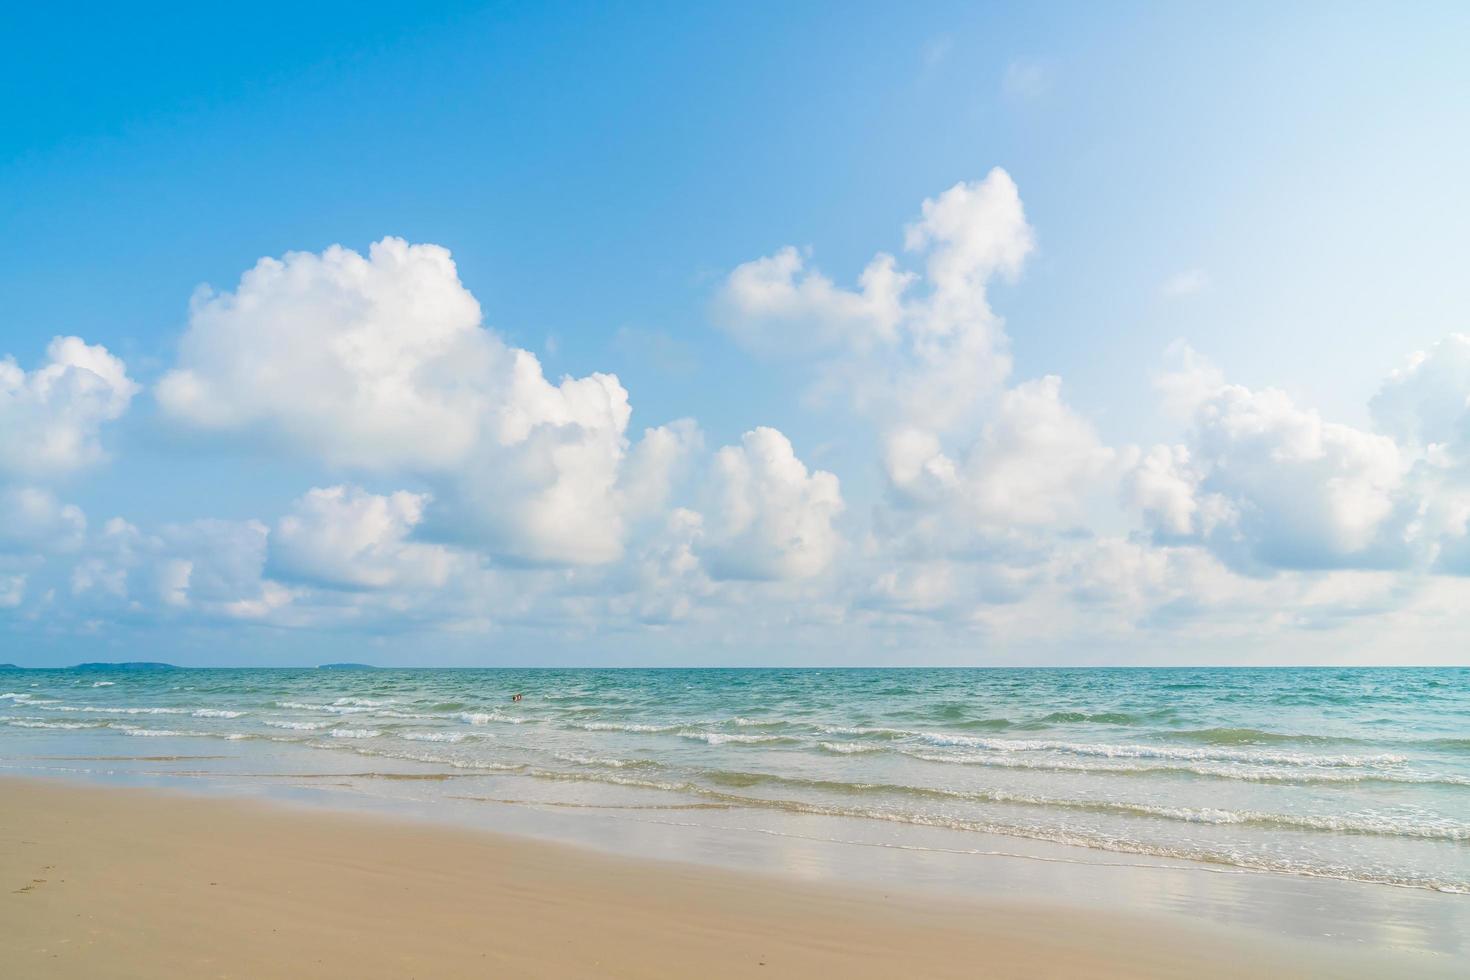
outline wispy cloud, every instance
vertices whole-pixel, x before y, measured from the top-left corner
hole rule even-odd
[[[1171,276],[1160,285],[1160,294],[1170,298],[1186,296],[1200,292],[1209,286],[1210,282],[1208,275],[1202,268],[1191,268]]]
[[[948,35],[940,35],[928,40],[925,44],[922,51],[922,58],[925,68],[929,69],[936,68],[947,60],[953,49],[953,38]]]
[[[1002,93],[1009,100],[1015,102],[1029,102],[1044,96],[1051,88],[1052,72],[1043,62],[1029,59],[1018,59],[1012,61],[1007,67],[1002,80]]]

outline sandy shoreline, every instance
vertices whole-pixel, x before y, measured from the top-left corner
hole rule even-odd
[[[8,975],[31,977],[426,977],[505,976],[563,977],[810,976],[1056,977],[1450,975],[1448,957],[1271,940],[1171,918],[1014,903],[947,901],[927,896],[820,885],[696,866],[619,858],[572,847],[487,833],[334,812],[125,789],[7,778],[0,781],[0,959]]]

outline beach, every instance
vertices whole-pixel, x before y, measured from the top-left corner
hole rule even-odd
[[[625,859],[584,849],[477,831],[308,808],[9,777],[0,782],[0,867],[4,870],[0,960],[14,977],[443,977],[498,976],[565,977],[853,977],[1157,977],[1450,975],[1451,958],[1375,951],[1354,953],[1325,944],[1274,942],[1175,918],[1082,908],[946,899],[890,889],[854,889],[686,864]]]
[[[3,958],[25,976],[813,976],[1174,976],[1435,976],[1470,954],[1470,752],[1458,732],[1467,708],[1463,671],[434,670],[107,669],[0,671],[0,871],[4,872]]]

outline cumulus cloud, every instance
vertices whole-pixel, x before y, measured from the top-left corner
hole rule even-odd
[[[1428,350],[1414,353],[1403,368],[1393,371],[1386,379],[1371,403],[1374,420],[1383,431],[1403,442],[1424,447],[1435,446],[1453,447],[1457,451],[1470,451],[1470,334],[1450,334]]]
[[[87,526],[86,517],[79,507],[61,502],[50,490],[34,487],[0,487],[0,552],[32,552],[73,551],[82,544]]]
[[[118,517],[108,521],[70,574],[70,592],[85,612],[128,616],[191,614],[240,620],[260,619],[290,602],[290,590],[264,577],[268,528],[263,522],[207,519],[166,525],[151,534]]]
[[[188,327],[180,343],[178,366],[163,377],[154,393],[165,414],[181,424],[220,435],[245,433],[343,465],[382,469],[405,465],[445,465],[459,462],[475,442],[489,414],[487,377],[500,381],[515,374],[515,355],[480,328],[480,305],[460,283],[448,250],[389,238],[372,245],[367,257],[336,245],[319,254],[292,252],[280,259],[264,258],[242,277],[234,293],[199,289],[191,303]]]
[[[1188,348],[1174,349],[1181,368],[1160,378],[1160,389],[1174,405],[1193,405],[1192,423],[1185,447],[1157,447],[1142,458],[1128,482],[1132,500],[1158,529],[1172,535],[1196,534],[1232,564],[1245,569],[1394,567],[1410,560],[1400,513],[1410,459],[1390,437],[1323,420],[1316,412],[1299,406],[1285,393],[1274,388],[1257,391],[1223,382],[1215,370]]]
[[[716,454],[713,469],[712,505],[708,515],[707,540],[702,549],[708,554],[711,573],[720,578],[775,580],[811,578],[829,568],[842,540],[833,522],[844,508],[837,477],[828,472],[809,470],[796,455],[789,440],[776,429],[761,427],[745,433],[739,446],[725,446]]]
[[[34,479],[62,475],[99,462],[105,457],[99,436],[102,424],[122,417],[139,387],[128,377],[125,364],[100,345],[89,345],[77,337],[56,337],[48,345],[45,363],[31,372],[23,371],[10,356],[0,361],[0,475]]]
[[[805,256],[792,247],[735,268],[724,282],[716,307],[725,328],[757,350],[810,359],[817,393],[839,393],[873,420],[881,446],[891,509],[877,513],[876,537],[908,559],[1034,550],[1034,544],[1021,541],[1024,529],[1079,520],[1089,499],[1117,476],[1117,452],[1102,444],[1090,424],[1061,399],[1061,380],[1053,375],[1006,387],[1012,366],[1002,322],[989,305],[992,283],[1016,279],[1036,244],[1016,186],[1004,170],[995,169],[980,181],[963,182],[924,202],[904,233],[905,252],[922,259],[922,272],[900,271],[894,257],[880,252],[865,269],[856,290],[844,290],[807,265]]]
[[[549,377],[540,359],[489,330],[446,249],[385,238],[363,255],[341,247],[262,260],[230,291],[197,294],[175,364],[154,390],[161,417],[175,428],[289,460],[303,468],[300,497],[261,502],[260,519],[96,524],[49,489],[51,480],[103,459],[102,428],[126,411],[137,388],[120,360],[75,338],[58,338],[35,371],[0,362],[0,603],[12,622],[230,622],[385,633],[420,626],[453,631],[519,628],[576,637],[639,628],[746,637],[758,627],[833,637],[843,630],[943,629],[1012,642],[1131,637],[1185,626],[1235,638],[1412,614],[1454,621],[1470,572],[1470,337],[1448,336],[1389,376],[1372,403],[1373,429],[1333,423],[1278,389],[1242,387],[1182,342],[1155,383],[1173,438],[1147,449],[1105,443],[1086,413],[1067,403],[1059,376],[1014,379],[1004,323],[990,305],[996,284],[1017,279],[1037,244],[1013,180],[1000,169],[921,202],[896,254],[877,252],[850,286],[828,278],[805,249],[786,247],[732,269],[712,302],[720,326],[753,351],[806,365],[813,398],[851,408],[877,447],[876,483],[856,490],[801,460],[783,432],[762,426],[712,453],[693,419],[635,429],[631,397],[614,374]],[[1195,270],[1165,289],[1180,294],[1204,283]]]
[[[632,505],[642,501],[661,477],[649,469],[653,461],[674,462],[667,445],[683,438],[670,429],[649,430],[658,448],[636,449],[638,487],[625,493],[623,470],[631,449],[626,433],[631,411],[627,393],[613,374],[549,381],[534,353],[510,346],[482,326],[480,306],[461,282],[448,250],[387,237],[371,247],[366,257],[343,247],[261,260],[231,293],[199,292],[193,303],[177,366],[165,375],[155,391],[164,414],[185,428],[257,443],[358,471],[412,474],[432,486],[435,512],[426,519],[439,532],[486,548],[512,560],[536,563],[601,563],[622,555]]]
[[[842,288],[808,265],[805,255],[792,246],[736,267],[725,280],[716,301],[715,316],[724,329],[759,352],[817,358],[816,393],[824,398],[839,394],[873,417],[943,431],[964,419],[967,411],[1011,372],[1003,326],[990,308],[986,292],[993,279],[1015,279],[1035,243],[1015,184],[1004,170],[994,169],[983,180],[960,183],[921,205],[921,215],[905,231],[905,250],[924,259],[924,274],[901,270],[894,256],[879,252],[863,270],[856,290]]]
[[[1460,575],[1470,575],[1470,336],[1452,333],[1428,350],[1414,353],[1404,367],[1389,374],[1370,405],[1377,425],[1415,453],[1416,459],[1408,481],[1416,501],[1408,532],[1420,541],[1434,570]]]
[[[1004,393],[978,444],[972,448],[961,471],[962,495],[981,520],[1019,524],[1051,524],[1075,521],[1081,514],[1084,499],[1113,461],[1114,451],[1102,445],[1091,425],[1061,401],[1059,377],[1050,376],[1020,385]]]
[[[336,486],[313,489],[293,503],[289,512],[278,521],[269,539],[269,569],[273,578],[348,589],[434,588],[445,584],[455,558],[445,547],[410,541],[409,536],[422,519],[428,496],[401,491],[386,495],[371,494],[358,487]]]

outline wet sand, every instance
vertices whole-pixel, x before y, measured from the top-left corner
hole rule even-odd
[[[1453,975],[1448,957],[1266,938],[1176,918],[1108,911],[1102,895],[1096,908],[945,899],[935,895],[818,884],[677,863],[627,859],[565,845],[349,813],[137,790],[7,778],[0,782],[0,972],[14,977],[815,977],[1169,977]]]

